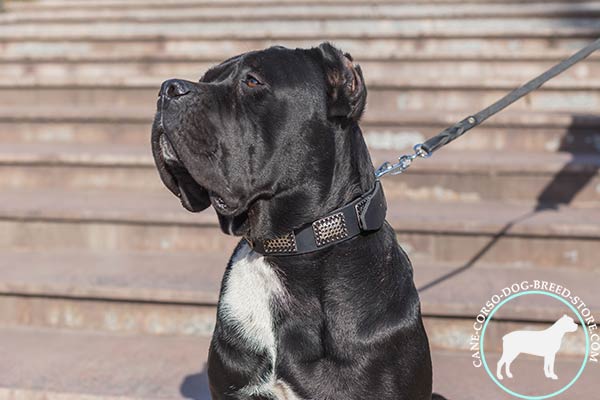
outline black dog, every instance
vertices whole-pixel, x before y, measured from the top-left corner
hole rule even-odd
[[[311,49],[271,48],[234,57],[209,70],[198,83],[170,79],[162,85],[152,137],[153,152],[163,183],[179,197],[184,207],[195,213],[213,205],[224,233],[245,237],[235,250],[223,277],[216,326],[210,349],[208,370],[212,399],[429,400],[432,396],[431,360],[410,261],[397,242],[393,229],[383,220],[385,205],[358,123],[366,103],[366,89],[360,68],[354,65],[350,56],[327,44]],[[356,207],[356,219],[350,211],[331,213],[348,204]],[[375,228],[366,225],[382,220]]]

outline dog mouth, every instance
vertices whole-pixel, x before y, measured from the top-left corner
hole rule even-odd
[[[248,210],[251,204],[233,199],[229,202],[227,196],[219,191],[214,184],[208,185],[194,176],[184,164],[164,127],[162,119],[162,113],[159,107],[152,129],[152,151],[157,169],[161,180],[170,191],[179,198],[183,207],[190,212],[201,212],[212,205],[216,212],[222,231],[228,234],[238,236],[247,234],[249,230]],[[227,190],[227,184],[222,184],[223,190]]]
[[[179,198],[184,208],[191,212],[198,212],[203,210],[210,206],[209,194],[207,190],[196,182],[180,160],[177,155],[172,144],[163,132],[158,139],[158,159],[160,164],[159,169],[163,181],[169,190]]]
[[[157,160],[157,164],[161,178],[169,190],[179,198],[184,208],[191,212],[198,212],[208,208],[211,204],[218,213],[224,216],[234,216],[240,213],[237,207],[230,205],[219,193],[200,184],[193,177],[180,159],[172,143],[165,132],[161,123],[156,128],[155,139],[157,143],[153,143],[153,149]]]

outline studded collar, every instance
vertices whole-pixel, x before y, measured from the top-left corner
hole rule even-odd
[[[387,207],[383,189],[379,180],[377,180],[373,189],[346,205],[340,208],[302,228],[295,230],[277,238],[253,241],[245,238],[253,249],[258,253],[269,256],[297,255],[313,252],[348,240],[364,232],[376,231],[381,228],[385,219]]]

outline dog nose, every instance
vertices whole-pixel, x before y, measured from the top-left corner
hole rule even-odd
[[[191,82],[186,81],[177,79],[172,79],[166,81],[162,84],[159,96],[163,96],[170,99],[179,97],[187,95],[191,90]]]

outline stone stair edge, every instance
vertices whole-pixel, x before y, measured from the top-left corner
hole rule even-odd
[[[0,297],[17,296],[68,299],[75,301],[98,301],[216,306],[221,280],[231,252],[186,252],[166,254],[158,252],[126,252],[103,254],[95,252],[67,251],[38,254],[20,251],[2,251],[3,258],[0,264]],[[573,267],[509,267],[492,264],[477,264],[460,272],[462,266],[447,262],[432,262],[416,257],[412,262],[425,316],[439,318],[473,318],[487,299],[513,283],[532,282],[536,279],[563,285],[581,297],[590,308],[598,308],[599,304],[593,302],[595,292],[592,283],[600,277],[600,269],[585,270],[579,269],[574,276]],[[551,312],[532,302],[528,315],[531,321],[551,322]],[[520,317],[509,313],[501,316],[501,320]],[[13,268],[16,262],[20,267],[18,271]]]
[[[315,40],[324,41],[328,40],[383,39],[488,39],[507,39],[511,38],[526,39],[592,39],[600,35],[600,28],[569,28],[558,29],[537,29],[533,31],[523,32],[506,31],[498,32],[405,32],[383,33],[358,33],[354,34],[329,32],[321,32],[309,33],[305,31],[297,31],[292,34],[288,33],[254,33],[250,32],[238,33],[230,33],[226,35],[176,33],[168,35],[151,33],[147,34],[125,34],[105,33],[101,35],[85,33],[79,33],[71,35],[48,33],[44,35],[40,33],[0,33],[0,41],[5,42],[9,41],[26,42],[33,40],[40,42],[51,42],[76,40],[85,41],[113,42],[118,40],[131,41],[164,41],[169,39],[178,40],[282,40]]]
[[[501,151],[495,150],[458,150],[450,152],[441,151],[429,160],[418,163],[410,172],[419,173],[443,172],[448,173],[490,172],[511,174],[553,174],[561,172],[584,173],[597,173],[600,168],[600,157],[594,154],[582,154],[566,152]],[[126,167],[142,167],[151,169],[155,168],[149,145],[117,145],[46,143],[34,144],[3,144],[0,148],[0,165],[22,166],[99,166],[119,168]],[[375,165],[398,157],[398,150],[371,149],[370,153]]]
[[[521,62],[559,62],[573,54],[574,50],[560,50],[552,52],[545,51],[533,54],[529,49],[520,54],[514,51],[500,54],[477,53],[477,52],[456,54],[456,52],[440,53],[420,53],[413,50],[409,52],[402,52],[389,56],[385,55],[377,57],[361,56],[358,52],[355,61],[359,64],[366,62],[376,62],[384,64],[401,62],[405,63],[418,62],[500,62],[504,63]],[[149,64],[166,62],[164,57],[160,55],[131,55],[109,54],[98,56],[79,55],[75,53],[60,55],[40,55],[6,56],[0,53],[0,64],[65,64],[69,65],[84,64],[110,64],[145,63]],[[197,63],[202,64],[207,63],[216,64],[221,62],[222,58],[197,55],[168,55],[168,63]],[[594,53],[586,60],[596,62],[600,61],[600,55]],[[321,42],[313,42],[302,46],[307,47],[315,47]],[[272,44],[266,44],[256,49],[268,47]],[[331,42],[336,45],[335,41]]]
[[[207,42],[286,42],[294,42],[313,43],[315,46],[324,41],[335,43],[339,41],[365,41],[369,42],[376,41],[412,41],[435,40],[443,41],[458,40],[493,40],[497,41],[512,40],[541,40],[545,41],[562,40],[575,40],[590,44],[597,36],[597,30],[590,30],[586,32],[575,32],[570,35],[561,33],[539,32],[528,34],[504,34],[500,35],[488,34],[476,35],[432,34],[428,33],[409,35],[384,36],[368,35],[358,36],[327,34],[299,36],[279,35],[233,35],[217,37],[203,37],[199,35],[183,35],[171,36],[159,35],[127,36],[111,35],[98,36],[82,35],[78,37],[62,36],[25,36],[1,37],[0,43],[14,44],[31,43],[41,43],[45,44],[66,43],[112,44],[117,42],[126,43]],[[582,45],[572,49],[573,53]],[[542,53],[537,57],[543,57]]]
[[[131,8],[143,8],[184,7],[213,6],[213,5],[237,7],[241,5],[256,5],[258,6],[266,4],[305,5],[320,4],[335,5],[342,5],[346,4],[350,5],[359,4],[373,5],[388,4],[409,4],[413,3],[422,4],[473,4],[517,4],[530,3],[530,0],[413,0],[268,0],[264,1],[252,0],[202,0],[198,1],[192,0],[174,0],[170,1],[149,0],[123,2],[115,1],[39,1],[31,3],[27,2],[9,2],[8,10],[49,9],[55,9],[79,7],[85,9],[102,7]],[[569,3],[593,3],[595,0],[569,0]],[[566,0],[553,0],[549,3],[564,3]]]
[[[460,56],[470,58],[482,56],[489,58],[500,56],[510,59],[518,58],[529,59],[549,59],[564,58],[595,39],[595,36],[557,39],[553,38],[530,39],[517,37],[489,39],[485,38],[457,39],[429,38],[425,35],[418,37],[405,39],[399,38],[352,38],[348,39],[329,37],[330,41],[346,50],[350,49],[354,56],[361,60],[395,59],[396,58],[407,59],[439,57],[454,59]],[[99,37],[94,40],[71,38],[61,41],[41,37],[23,40],[16,38],[16,42],[10,39],[4,40],[4,47],[17,46],[21,43],[42,46],[46,57],[61,56],[74,60],[83,57],[79,52],[83,51],[91,59],[101,59],[98,54],[117,60],[129,57],[156,57],[157,51],[167,52],[174,61],[190,57],[190,52],[185,48],[202,49],[204,53],[221,60],[235,52],[239,53],[275,45],[285,45],[292,48],[299,47],[305,48],[318,45],[322,40],[316,39],[301,39],[287,40],[275,37],[253,39],[249,38],[216,38],[200,40],[187,40],[183,38],[159,38],[155,41],[148,40],[126,39],[116,37],[111,41],[110,37],[104,39]],[[0,56],[6,60],[19,59],[15,54],[43,57],[35,48],[20,47]],[[62,51],[47,53],[49,46],[59,46]],[[113,45],[109,48],[94,48],[94,46],[105,46]],[[132,44],[136,46],[134,52],[128,49]]]
[[[162,78],[144,78],[137,80],[125,78],[121,81],[107,80],[93,84],[76,82],[68,83],[51,83],[35,81],[17,82],[0,80],[0,90],[43,90],[60,89],[81,90],[94,89],[99,90],[103,89],[120,90],[150,90],[157,89],[157,94]],[[406,82],[395,84],[374,83],[369,85],[370,90],[379,92],[405,90],[419,90],[428,92],[439,91],[469,91],[476,92],[496,90],[507,92],[517,88],[524,81],[512,82],[505,81],[489,82],[438,82],[434,83],[416,82],[407,78]],[[566,92],[572,92],[600,90],[600,81],[573,82],[558,80],[558,81],[549,82],[537,90],[543,92],[551,92],[555,91]]]
[[[38,107],[16,106],[0,107],[0,122],[78,122],[85,123],[104,122],[125,123],[130,122],[151,124],[155,110],[153,104],[146,106],[105,107],[83,106],[76,109],[61,107]],[[566,128],[572,126],[575,121],[578,127],[597,127],[600,123],[600,116],[594,115],[569,112],[539,111],[521,111],[508,109],[484,122],[482,126],[491,127],[521,128],[528,127],[551,128]],[[406,125],[449,126],[461,120],[470,115],[469,111],[440,110],[403,112],[398,112],[388,116],[382,116],[375,119],[370,118],[368,110],[362,120],[361,125],[377,126]]]
[[[462,60],[442,62],[427,60],[401,61],[359,61],[368,87],[377,90],[462,90],[466,91],[503,89],[508,91],[515,88],[545,71],[559,62],[543,61],[466,61]],[[37,61],[21,63],[0,63],[0,73],[4,74],[0,82],[0,88],[30,90],[58,89],[60,87],[89,87],[91,82],[98,82],[94,87],[99,88],[146,89],[158,85],[166,79],[175,76],[195,81],[207,70],[220,62],[171,62],[167,55],[161,60],[150,62],[141,61],[95,62],[90,63],[80,62],[57,63],[44,61]],[[600,87],[600,80],[593,78],[600,68],[599,60],[587,60],[578,66],[544,85],[542,90],[593,90]]]
[[[487,236],[496,234],[511,222],[520,221],[504,233],[505,237],[558,238],[597,240],[600,236],[600,210],[592,208],[575,208],[561,205],[556,208],[545,208],[537,209],[531,204],[503,203],[488,201],[464,203],[402,200],[388,203],[388,220],[398,233],[449,235]],[[113,190],[108,191],[88,190],[65,190],[58,193],[47,190],[17,190],[5,192],[0,199],[0,221],[39,222],[68,222],[81,224],[94,223],[154,226],[187,226],[210,230],[219,229],[213,210],[191,215],[179,205],[177,199],[166,190],[162,192],[152,192]]]
[[[180,10],[169,8],[169,14],[153,12],[149,9],[137,9],[130,13],[124,12],[122,8],[117,11],[109,9],[92,9],[88,11],[76,10],[66,10],[57,16],[53,10],[45,13],[38,9],[34,13],[18,12],[0,14],[0,20],[4,25],[28,23],[59,23],[66,24],[86,22],[115,22],[132,23],[176,21],[180,22],[229,20],[242,21],[256,21],[276,19],[281,20],[294,20],[308,17],[318,20],[341,20],[359,17],[380,20],[402,20],[427,18],[434,19],[471,18],[518,18],[522,17],[547,18],[590,17],[600,13],[599,3],[539,3],[523,3],[518,6],[499,4],[485,4],[482,8],[477,4],[464,5],[460,4],[447,5],[413,4],[399,3],[374,6],[359,4],[336,6],[319,4],[312,7],[296,6],[294,4],[253,6],[244,8],[249,10],[244,14],[242,4],[238,5],[239,14],[230,14],[231,6],[221,7],[217,5],[210,7],[200,5],[197,10],[190,7]]]

